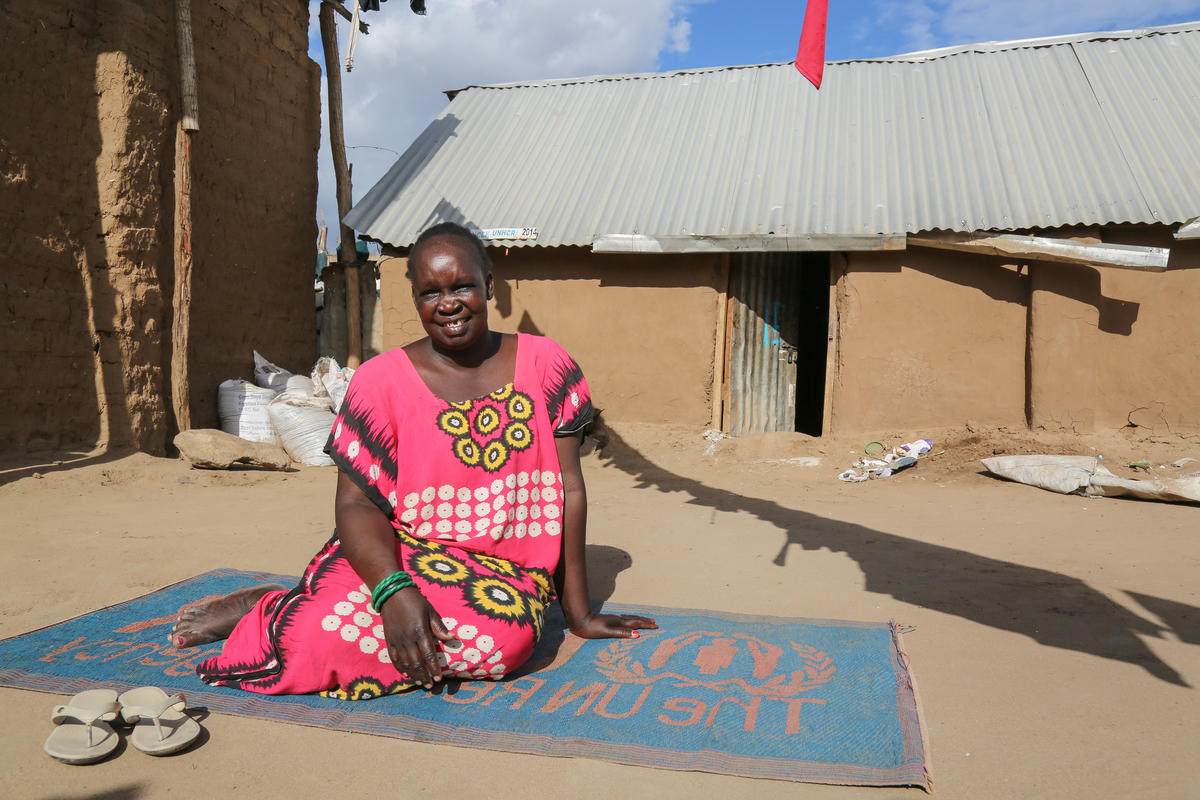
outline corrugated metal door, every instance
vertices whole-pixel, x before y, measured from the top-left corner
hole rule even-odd
[[[797,369],[796,360],[799,326],[800,255],[792,253],[754,253],[735,256],[732,262],[729,371],[728,429],[732,435],[795,430]]]

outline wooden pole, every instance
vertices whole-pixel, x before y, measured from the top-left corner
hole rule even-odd
[[[174,0],[181,75],[181,115],[176,134],[174,255],[175,267],[173,304],[171,375],[172,404],[177,430],[182,431],[191,429],[189,355],[191,286],[193,264],[191,202],[191,132],[198,130],[198,109],[195,66],[189,0]]]
[[[711,428],[719,431],[723,430],[724,375],[726,356],[726,322],[729,288],[731,255],[727,253],[722,255],[717,277],[716,314],[717,318],[715,326],[713,372],[711,395],[712,405]]]
[[[341,243],[341,262],[346,268],[347,367],[357,368],[361,362],[361,317],[355,232],[343,222],[352,205],[352,195],[350,177],[345,151],[342,111],[342,98],[336,25],[333,8],[329,2],[322,2],[319,17],[324,55],[328,102],[330,142],[333,161]]]

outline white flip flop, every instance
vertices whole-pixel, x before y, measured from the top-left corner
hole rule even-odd
[[[117,693],[109,688],[83,691],[74,696],[68,704],[54,707],[51,718],[56,726],[44,744],[44,751],[53,758],[74,765],[90,764],[104,759],[117,748],[119,741],[117,734],[108,723],[116,720],[120,712]]]
[[[148,686],[131,690],[119,695],[121,714],[127,723],[133,725],[129,740],[133,747],[147,754],[159,756],[175,753],[191,745],[199,736],[201,729],[198,723],[185,713],[186,701],[183,694],[179,693],[168,696],[161,688]]]

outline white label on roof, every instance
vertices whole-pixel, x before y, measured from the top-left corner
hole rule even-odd
[[[495,228],[474,230],[476,236],[483,240],[536,240],[538,237],[538,228],[534,227],[517,227],[513,228]]]

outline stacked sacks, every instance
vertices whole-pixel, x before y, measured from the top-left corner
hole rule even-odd
[[[321,357],[310,376],[296,375],[281,368],[254,352],[255,385],[243,380],[228,380],[219,385],[218,402],[222,430],[248,440],[281,445],[294,461],[310,466],[329,466],[334,463],[323,451],[336,414],[354,371],[340,368],[334,358]]]

